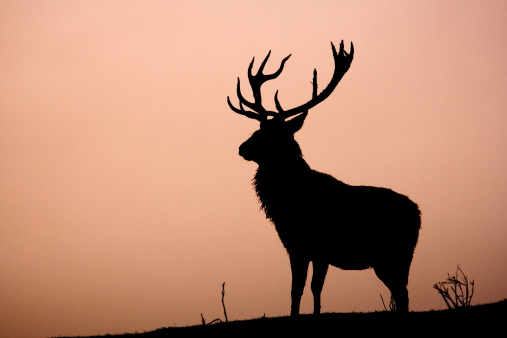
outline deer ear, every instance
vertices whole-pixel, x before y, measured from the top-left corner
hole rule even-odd
[[[300,130],[308,113],[308,111],[306,111],[287,121],[285,123],[289,131],[291,131],[293,134]]]

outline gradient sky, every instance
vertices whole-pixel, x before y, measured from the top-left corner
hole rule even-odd
[[[221,286],[225,281],[228,320],[288,315],[290,307],[290,270],[288,257],[274,229],[261,212],[250,183],[257,166],[238,157],[238,147],[259,125],[229,110],[225,97],[234,98],[237,76],[245,80],[252,55],[259,61],[272,49],[267,71],[278,68],[280,59],[293,53],[279,79],[265,85],[264,94],[268,107],[277,88],[283,107],[297,106],[311,97],[312,68],[318,68],[320,89],[330,80],[333,65],[330,42],[353,41],[356,54],[350,69],[330,98],[311,111],[302,130],[296,135],[308,164],[349,184],[383,186],[405,194],[421,206],[423,224],[409,279],[410,310],[444,309],[446,305],[432,286],[460,267],[476,283],[473,304],[499,301],[507,296],[507,1],[43,1],[1,0],[0,11],[0,337],[34,337],[141,332],[168,326],[200,325],[201,312],[207,321],[222,317]],[[353,271],[330,269],[323,291],[323,312],[382,311],[381,293],[386,300],[390,293],[371,270]],[[308,287],[303,298],[302,313],[312,312],[312,296]]]

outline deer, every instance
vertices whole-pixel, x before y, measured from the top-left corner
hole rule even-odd
[[[246,160],[255,162],[258,166],[252,184],[265,215],[273,224],[284,247],[288,254],[292,276],[291,295],[291,316],[298,316],[310,262],[313,268],[311,287],[313,298],[313,313],[319,315],[321,310],[321,294],[329,265],[345,270],[358,270],[373,269],[376,275],[391,292],[391,310],[402,313],[409,312],[408,276],[421,225],[421,215],[418,205],[405,196],[387,188],[349,185],[328,174],[313,170],[304,159],[299,145],[293,134],[301,129],[310,109],[328,98],[350,67],[354,53],[352,41],[348,54],[344,49],[343,39],[338,52],[331,41],[334,64],[334,72],[328,85],[319,94],[316,68],[313,74],[312,98],[302,105],[285,110],[280,103],[277,90],[274,96],[275,113],[262,106],[261,84],[279,77],[289,56],[285,57],[276,72],[264,75],[264,68],[272,51],[265,57],[256,74],[252,72],[255,56],[248,67],[248,77],[254,101],[247,100],[242,94],[239,76],[237,83],[237,96],[239,100],[239,108],[233,105],[227,96],[227,101],[231,111],[260,122],[260,127],[239,148],[239,155]]]

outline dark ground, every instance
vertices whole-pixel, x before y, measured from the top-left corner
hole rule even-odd
[[[494,303],[466,307],[450,310],[445,310],[418,312],[411,312],[407,314],[399,314],[391,312],[351,313],[326,313],[318,316],[308,315],[302,315],[296,318],[286,317],[263,318],[248,320],[224,322],[210,325],[202,325],[183,327],[173,327],[163,328],[148,332],[136,334],[108,335],[92,337],[151,338],[166,337],[205,336],[215,335],[240,337],[245,336],[279,336],[288,337],[295,335],[315,337],[322,336],[353,336],[418,337],[507,337],[507,299]]]

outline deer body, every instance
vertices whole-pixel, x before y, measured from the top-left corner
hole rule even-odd
[[[261,74],[267,57],[256,76],[249,75],[256,102],[251,104],[241,96],[238,82],[238,95],[241,101],[256,113],[236,108],[229,103],[233,111],[261,121],[261,128],[240,146],[239,154],[247,160],[255,161],[258,165],[253,183],[266,217],[272,221],[289,256],[292,273],[292,316],[299,313],[300,302],[307,276],[308,266],[312,261],[313,271],[311,286],[314,298],[314,313],[320,313],[320,296],[329,264],[347,270],[358,270],[373,268],[376,274],[390,290],[398,311],[408,311],[408,294],[407,287],[409,271],[420,228],[420,213],[417,205],[405,196],[388,189],[366,186],[350,186],[329,175],[311,169],[304,159],[294,135],[302,126],[310,107],[324,99],[316,93],[316,71],[314,75],[314,91],[312,100],[301,107],[291,110],[291,115],[298,115],[290,120],[275,96],[278,112],[272,120],[265,118],[272,113],[265,110],[260,103],[260,84],[254,82],[263,76],[270,80],[273,76]],[[342,41],[339,55],[333,47],[335,62],[335,75],[328,86],[321,94],[329,95],[334,88],[329,89],[336,81],[335,76],[341,78],[348,68],[352,59],[353,47],[350,54],[344,53]],[[275,76],[280,73],[286,58]]]

